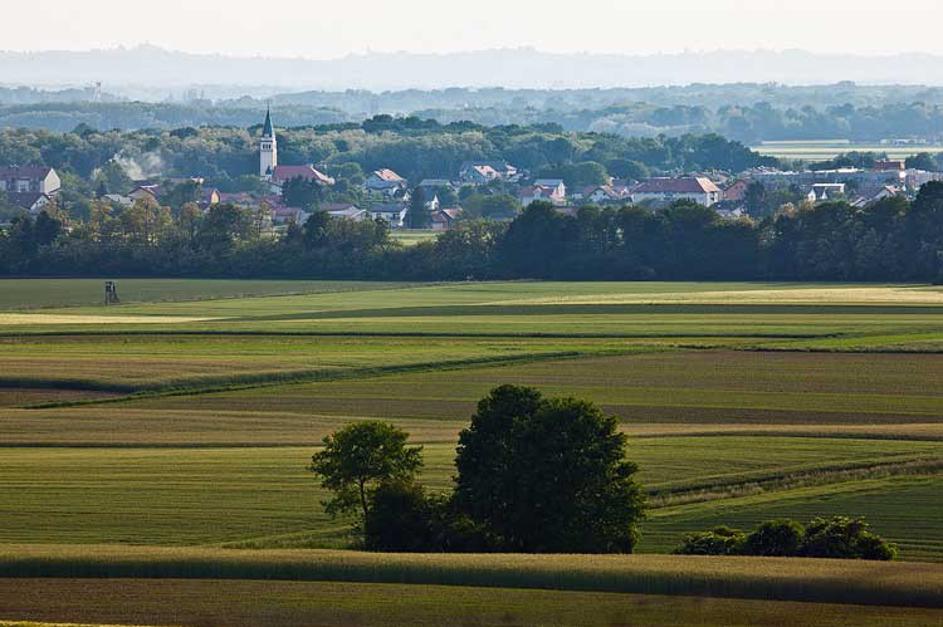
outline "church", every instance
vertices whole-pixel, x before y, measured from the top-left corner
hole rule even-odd
[[[260,176],[271,184],[274,192],[280,193],[282,186],[290,180],[298,178],[314,181],[321,185],[334,185],[335,180],[316,169],[313,165],[279,165],[277,139],[272,120],[271,109],[268,107],[259,143]]]

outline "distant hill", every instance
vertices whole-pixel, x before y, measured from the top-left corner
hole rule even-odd
[[[380,90],[499,86],[514,88],[628,87],[704,83],[772,82],[809,85],[851,81],[870,84],[912,84],[943,85],[943,56],[924,54],[870,56],[813,53],[801,51],[740,51],[692,52],[638,56],[603,54],[554,54],[523,48],[445,54],[373,53],[330,60],[222,56],[171,51],[151,46],[88,51],[0,52],[0,85],[85,86],[100,81],[112,92],[129,94],[115,87],[137,87],[134,97],[166,95],[169,89],[195,85],[211,87],[233,86],[232,95],[258,95],[268,92],[313,89],[337,90],[354,89]]]

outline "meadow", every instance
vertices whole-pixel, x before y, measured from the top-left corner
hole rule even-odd
[[[824,161],[849,152],[872,152],[880,154],[886,153],[890,159],[905,159],[919,153],[925,152],[935,154],[943,152],[943,146],[935,145],[903,145],[872,143],[855,143],[845,140],[821,140],[817,141],[767,141],[752,148],[761,154],[784,159],[798,159],[806,161]]]
[[[94,554],[105,564],[131,565],[146,547],[164,547],[185,562],[195,555],[255,556],[260,568],[308,554],[358,559],[356,552],[317,553],[349,547],[345,520],[329,520],[319,504],[324,495],[305,466],[325,435],[354,420],[383,419],[399,425],[425,448],[424,481],[435,491],[450,487],[456,438],[484,393],[501,382],[534,386],[549,394],[590,399],[618,418],[651,504],[638,550],[645,554],[670,552],[685,533],[721,524],[748,527],[771,517],[809,518],[833,514],[862,515],[901,549],[901,573],[923,573],[931,587],[909,579],[880,603],[898,606],[909,589],[943,604],[939,579],[943,557],[943,352],[943,286],[721,283],[467,283],[423,285],[332,282],[141,280],[118,281],[124,305],[100,306],[100,280],[0,280],[0,567],[7,576],[60,576],[66,579],[21,580],[16,604],[0,585],[0,618],[84,621],[198,623],[219,573],[207,571],[177,615],[135,609],[156,583],[140,581],[136,570],[81,571]],[[341,594],[324,582],[251,583],[280,616],[333,624],[353,616],[364,625],[413,612],[429,625],[468,612],[551,624],[575,613],[530,610],[538,597],[549,607],[611,607],[609,624],[632,612],[649,612],[651,623],[731,624],[730,612],[807,612],[825,623],[853,611],[861,624],[918,621],[930,616],[892,608],[869,614],[833,591],[865,586],[859,570],[841,582],[817,580],[800,597],[743,571],[739,561],[707,559],[711,572],[738,582],[734,587],[608,587],[630,575],[612,573],[608,559],[573,557],[594,585],[553,591],[519,590],[506,574],[487,582],[463,565],[429,566],[429,572],[466,573],[459,578],[391,579],[373,565],[337,607],[369,593],[380,601],[358,613],[318,614],[318,604],[289,602],[305,588],[314,600]],[[30,614],[28,600],[46,589],[76,600]],[[128,602],[109,608],[78,597],[108,584]],[[442,584],[460,584],[468,605],[439,604]],[[507,556],[500,563],[510,572],[528,572],[529,558]],[[252,623],[251,607],[232,603],[232,624]],[[683,595],[730,596],[700,606]],[[369,587],[410,584],[409,595]],[[474,587],[504,582],[498,597]],[[767,605],[813,600],[811,608]],[[118,577],[110,584],[73,577]],[[27,569],[18,554],[38,556]],[[803,574],[819,567],[800,560]]]

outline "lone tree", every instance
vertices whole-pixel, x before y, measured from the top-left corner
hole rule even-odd
[[[327,512],[334,517],[339,514],[352,513],[356,515],[360,524],[366,518],[377,487],[385,482],[411,480],[422,464],[421,455],[422,447],[406,447],[408,434],[387,423],[371,421],[352,424],[324,438],[324,450],[314,454],[309,469],[321,478],[321,485],[333,493],[333,497],[324,503]]]
[[[502,550],[528,552],[600,553],[631,552],[638,539],[637,524],[643,516],[644,495],[633,478],[637,465],[625,460],[626,436],[618,431],[616,418],[606,416],[592,403],[571,398],[546,399],[535,389],[506,385],[494,389],[479,405],[470,427],[461,433],[457,456],[456,505],[472,519],[483,524],[500,539]]]

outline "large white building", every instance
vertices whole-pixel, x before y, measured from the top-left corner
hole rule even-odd
[[[687,178],[654,178],[640,184],[631,191],[632,202],[639,204],[647,202],[671,203],[682,200],[690,200],[709,208],[723,199],[723,192],[709,179],[705,177],[689,177]]]

